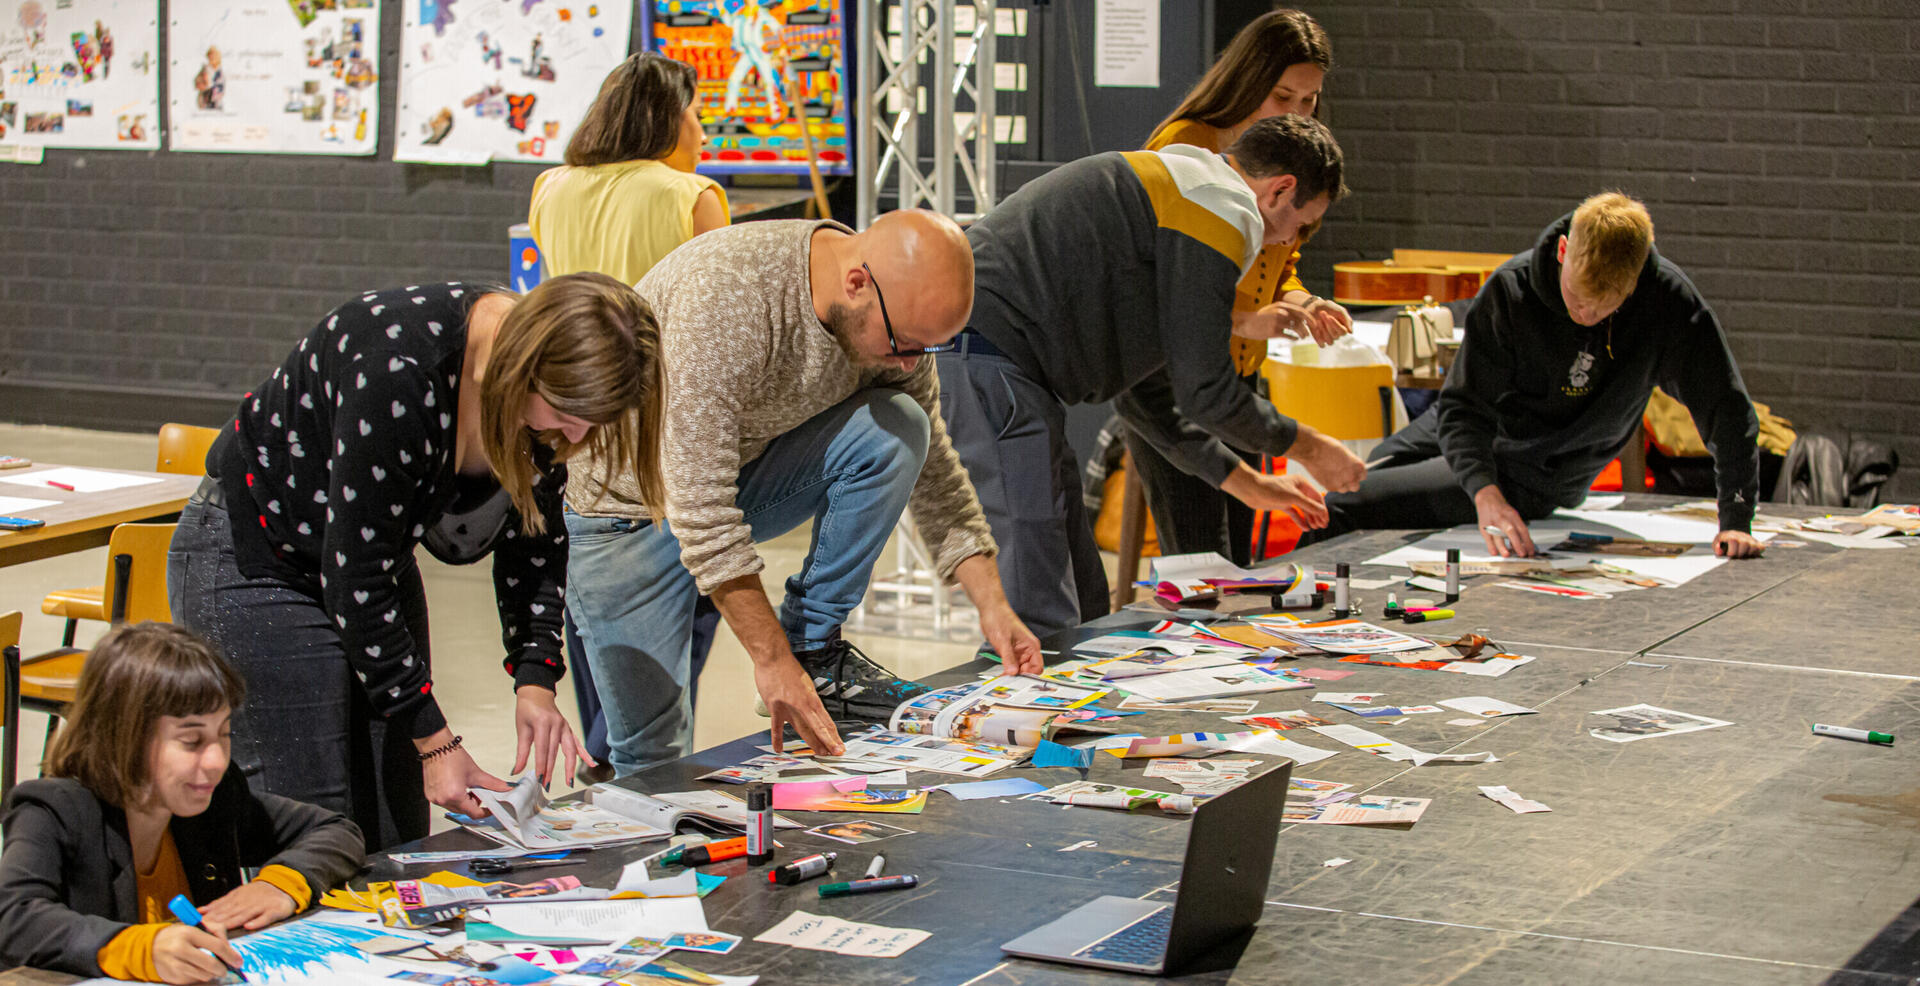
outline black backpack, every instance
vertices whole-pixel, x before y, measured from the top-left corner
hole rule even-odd
[[[1898,468],[1898,454],[1885,443],[1849,438],[1844,448],[1830,436],[1801,431],[1787,453],[1771,498],[1773,502],[1836,507],[1867,508],[1879,504],[1880,489]]]

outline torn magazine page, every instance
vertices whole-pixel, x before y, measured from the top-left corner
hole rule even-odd
[[[1404,798],[1376,795],[1361,795],[1341,802],[1306,804],[1290,801],[1283,812],[1283,822],[1302,824],[1352,825],[1381,825],[1412,824],[1420,818],[1432,800],[1428,798]]]

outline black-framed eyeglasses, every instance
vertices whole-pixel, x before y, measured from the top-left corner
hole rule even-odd
[[[911,357],[953,351],[958,348],[958,344],[954,342],[925,346],[920,348],[903,350],[898,346],[897,338],[892,326],[882,291],[867,264],[863,262],[862,267],[866,272],[873,287],[879,304],[892,355],[896,357]]]

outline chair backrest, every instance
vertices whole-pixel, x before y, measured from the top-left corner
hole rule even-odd
[[[124,523],[115,527],[110,537],[107,572],[103,593],[111,620],[116,623],[145,621],[170,622],[171,616],[167,593],[167,553],[176,525],[172,523]]]
[[[23,614],[19,611],[0,613],[0,649],[19,645],[23,625]]]
[[[1383,365],[1340,367],[1300,366],[1269,359],[1261,370],[1269,384],[1270,397],[1280,413],[1340,440],[1384,439],[1391,431],[1393,368]]]
[[[187,475],[204,475],[208,450],[219,434],[219,430],[177,423],[167,423],[160,428],[157,458],[155,468],[156,472]]]

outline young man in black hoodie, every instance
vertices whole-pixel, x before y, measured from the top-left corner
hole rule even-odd
[[[1594,196],[1547,228],[1530,251],[1507,262],[1483,285],[1466,318],[1466,339],[1434,408],[1381,445],[1371,457],[1379,462],[1356,492],[1327,496],[1330,523],[1311,540],[1361,528],[1433,528],[1476,522],[1492,555],[1534,554],[1526,522],[1579,503],[1599,471],[1632,439],[1655,384],[1687,406],[1714,456],[1720,531],[1714,542],[1716,554],[1735,558],[1757,556],[1762,545],[1749,534],[1758,492],[1757,418],[1716,317],[1682,270],[1652,249],[1653,225],[1644,204],[1615,191]]]

